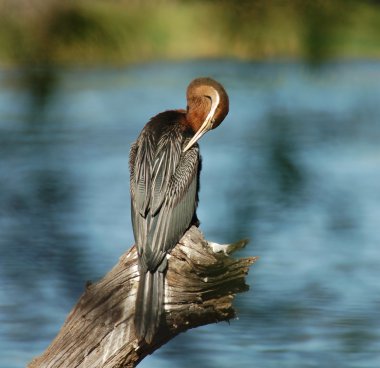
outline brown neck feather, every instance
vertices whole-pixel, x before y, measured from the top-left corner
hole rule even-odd
[[[188,125],[194,133],[197,132],[209,113],[211,105],[211,101],[207,97],[201,96],[194,96],[188,100],[188,105],[186,117]]]

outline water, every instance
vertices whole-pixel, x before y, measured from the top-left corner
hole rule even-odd
[[[230,114],[222,126],[201,139],[203,161],[199,214],[207,239],[224,242],[250,237],[252,242],[239,256],[258,255],[260,259],[248,276],[251,291],[236,297],[239,320],[198,328],[178,337],[141,363],[140,367],[230,367],[237,364],[241,367],[380,367],[380,234],[378,230],[380,215],[380,83],[380,62],[351,62],[331,64],[320,70],[311,70],[297,63],[247,63],[214,61],[143,65],[126,69],[50,70],[41,89],[34,78],[17,71],[0,71],[0,368],[22,367],[33,357],[41,353],[57,333],[67,314],[83,291],[86,280],[96,280],[106,273],[133,242],[129,216],[128,159],[129,146],[149,118],[161,110],[185,107],[184,93],[188,82],[195,76],[209,75],[221,81],[230,95]]]

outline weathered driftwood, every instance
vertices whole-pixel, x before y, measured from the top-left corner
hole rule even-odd
[[[256,257],[235,260],[227,255],[234,250],[245,245],[246,241],[238,242],[228,247],[206,242],[197,227],[191,227],[171,253],[166,278],[165,312],[166,326],[160,331],[156,340],[150,345],[137,340],[135,336],[133,319],[135,298],[138,282],[137,256],[135,247],[133,247],[121,257],[117,265],[99,282],[87,286],[86,290],[67,318],[60,332],[43,354],[35,359],[29,364],[29,368],[44,367],[54,368],[95,367],[109,368],[122,367],[134,367],[147,355],[151,353],[181,332],[199,326],[215,322],[228,320],[236,316],[232,304],[235,293],[249,289],[245,282],[245,276],[248,272],[249,266],[255,262]]]

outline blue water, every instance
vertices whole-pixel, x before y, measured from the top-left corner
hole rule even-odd
[[[245,63],[230,61],[149,64],[122,69],[100,69],[50,70],[47,75],[11,70],[0,70],[0,368],[23,367],[33,357],[41,353],[57,333],[69,311],[83,291],[86,280],[96,280],[103,276],[133,242],[129,214],[128,157],[129,147],[149,118],[165,109],[185,107],[185,89],[192,78],[205,75],[212,76],[224,84],[230,96],[230,113],[222,125],[200,140],[203,159],[199,213],[202,229],[208,239],[225,243],[245,237],[251,237],[251,243],[239,256],[256,255],[261,257],[248,276],[250,291],[235,298],[239,319],[196,329],[181,335],[142,362],[140,367],[262,367],[380,367],[380,64],[375,62],[350,62],[330,64],[316,71],[296,63]]]

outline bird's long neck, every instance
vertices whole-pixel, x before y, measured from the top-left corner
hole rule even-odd
[[[198,131],[202,124],[205,120],[207,116],[210,112],[211,106],[211,100],[208,98],[203,96],[201,97],[194,97],[188,100],[188,106],[186,116],[186,120],[189,127],[195,133]]]

